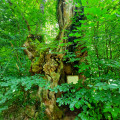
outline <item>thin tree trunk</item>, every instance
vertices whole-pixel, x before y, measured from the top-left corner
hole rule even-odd
[[[97,21],[97,27],[94,27],[94,33],[93,40],[93,44],[95,49],[96,57],[97,55],[98,64],[99,76],[99,78],[101,74],[100,69],[101,71],[99,61],[100,60],[98,50],[97,44],[99,43],[97,43],[98,39],[98,31],[99,25],[99,21]]]

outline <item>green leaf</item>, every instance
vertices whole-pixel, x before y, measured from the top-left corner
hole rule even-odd
[[[75,106],[78,110],[81,106],[81,102],[79,101],[75,103]]]

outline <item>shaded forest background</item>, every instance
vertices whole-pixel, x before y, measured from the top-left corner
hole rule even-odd
[[[120,0],[68,0],[33,0],[1,0],[0,7],[0,18],[1,22],[0,27],[0,96],[0,119],[3,120],[44,120],[48,119],[55,120],[94,120],[120,120],[120,45]],[[73,76],[78,75],[80,80],[75,84],[67,84],[67,76]],[[71,12],[71,7],[74,10]]]

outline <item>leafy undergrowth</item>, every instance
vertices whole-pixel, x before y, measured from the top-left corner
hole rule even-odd
[[[57,94],[58,91],[63,93],[61,97],[57,99],[59,106],[63,106],[64,105],[69,106],[69,109],[74,112],[77,108],[80,112],[81,111],[78,115],[75,120],[80,120],[78,119],[87,120],[118,120],[120,117],[120,95],[119,97],[120,89],[120,82],[115,81],[117,80],[112,81],[110,80],[107,82],[99,82],[93,85],[94,84],[86,84],[82,85],[80,82],[75,85],[73,84],[68,84],[66,83],[56,87],[57,88],[52,89],[53,92],[54,90]]]
[[[26,115],[28,118],[32,118],[39,117],[39,114],[41,115],[45,113],[44,112],[40,112],[46,108],[43,106],[41,106],[39,95],[37,94],[39,87],[44,88],[46,84],[46,80],[42,78],[44,77],[40,75],[35,75],[33,76],[28,76],[19,78],[15,77],[1,77],[0,80],[0,90],[1,88],[0,95],[0,113],[1,119],[13,119],[13,118],[17,119],[21,119],[25,118]],[[43,116],[45,116],[44,114]],[[39,113],[38,112],[39,110]]]

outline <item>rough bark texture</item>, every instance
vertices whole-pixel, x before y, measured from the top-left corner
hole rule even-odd
[[[51,83],[50,88],[54,88],[55,87],[60,83],[66,82],[65,81],[65,75],[69,75],[73,74],[73,69],[72,64],[64,64],[63,59],[64,54],[52,54],[47,51],[41,52],[40,53],[39,59],[35,62],[34,62],[33,58],[35,58],[35,56],[32,51],[32,50],[29,49],[29,42],[25,42],[24,46],[27,47],[28,47],[25,51],[29,58],[30,59],[32,60],[31,71],[33,73],[43,73],[45,74],[45,78]],[[62,38],[68,36],[68,32],[67,34],[66,30],[72,30],[72,18],[74,17],[75,13],[74,11],[76,8],[73,2],[73,0],[71,0],[71,2],[68,0],[58,0],[58,20],[60,32],[57,38],[57,40],[61,41],[58,43],[65,43],[67,42],[67,38],[66,40]],[[42,93],[42,96],[39,96],[40,98],[41,102],[43,102],[46,107],[46,109],[45,111],[49,119],[50,120],[57,120],[61,119],[66,120],[74,119],[73,116],[67,116],[63,118],[63,116],[65,116],[63,111],[56,105],[56,96],[54,92],[47,90],[43,90],[40,88],[38,92],[39,95]],[[76,57],[85,57],[87,54],[85,51],[84,54],[81,54],[81,52],[82,48],[78,48],[78,50],[76,54],[78,53],[80,54]],[[65,46],[61,47],[59,46],[57,50],[58,52],[62,52],[66,49],[68,49]],[[85,77],[84,76],[80,76],[80,77],[85,79]],[[72,39],[74,39],[73,37]],[[82,60],[84,60],[83,58]]]
[[[71,0],[71,2],[68,0],[66,0],[62,1],[64,0],[59,0],[58,5],[58,17],[59,27],[61,31],[62,31],[67,28],[71,26],[72,22],[72,19],[75,13],[74,11],[75,9],[75,5],[73,4],[73,0]]]
[[[46,75],[47,80],[51,82],[51,88],[56,87],[60,81],[65,81],[61,79],[63,78],[64,79],[62,75],[65,73],[63,73],[64,69],[63,58],[64,54],[48,54],[46,59],[46,63],[43,67],[43,71],[45,72],[45,77]],[[73,3],[73,0],[71,0],[71,2],[68,1],[70,0],[59,0],[58,3],[58,17],[59,27],[60,31],[58,36],[58,40],[61,40],[60,43],[63,42],[67,42],[62,40],[66,35],[66,30],[67,30],[71,27],[72,23],[72,19],[75,13],[74,12],[75,7]],[[47,107],[46,112],[51,120],[55,120],[62,119],[63,115],[63,111],[60,110],[56,104],[56,97],[54,92],[50,91],[48,91],[46,95],[44,96],[46,96],[43,101]],[[65,48],[59,46],[58,52],[62,52]]]
[[[74,12],[75,8],[75,6],[73,0],[69,1],[70,0],[58,0],[58,7],[57,12],[58,10],[58,16],[59,30],[60,30],[59,34],[57,38],[57,40],[60,40],[60,43],[65,43],[68,41],[65,39],[63,39],[63,37],[67,37],[68,33],[67,34],[66,30],[69,30],[72,24],[72,18],[73,18],[75,14],[75,10]],[[61,52],[65,50],[67,48],[65,46],[61,48],[60,45],[58,51]]]

